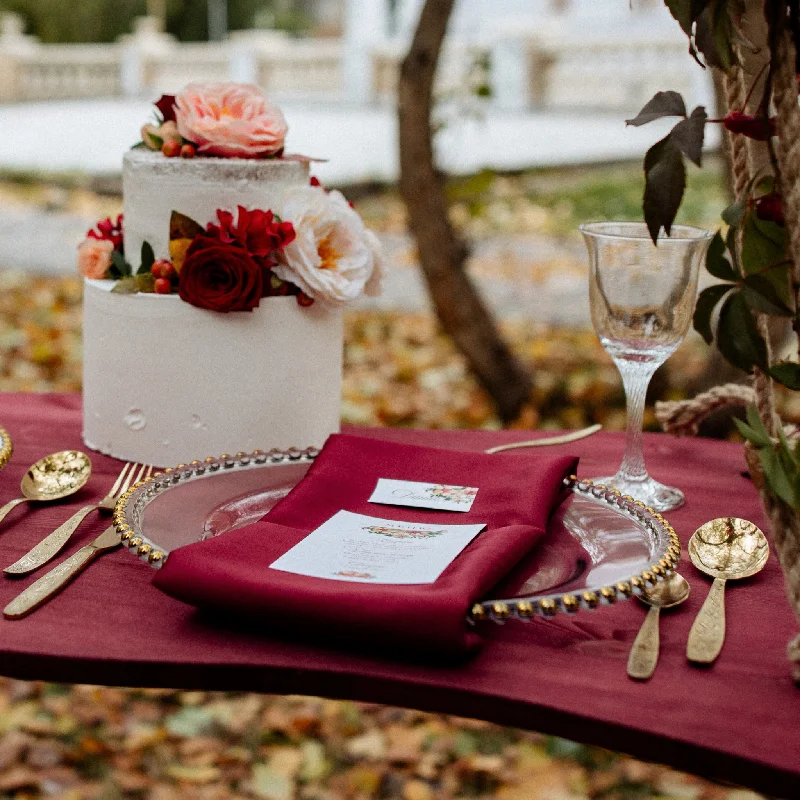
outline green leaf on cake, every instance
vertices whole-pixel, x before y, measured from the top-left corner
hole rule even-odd
[[[150,272],[152,266],[155,260],[154,252],[152,247],[147,241],[143,241],[141,249],[141,263],[136,275],[142,275]]]
[[[203,227],[190,217],[173,210],[170,219],[170,235],[169,250],[171,259],[176,271],[179,272],[184,262],[187,250],[193,239],[204,231]]]
[[[136,284],[138,292],[153,293],[155,290],[155,278],[150,271],[136,276]]]
[[[133,272],[131,265],[127,262],[122,254],[118,251],[114,250],[111,255],[111,259],[112,263],[108,271],[109,277],[115,279],[131,276]]]
[[[170,240],[181,239],[185,238],[192,239],[199,234],[203,233],[204,230],[202,226],[190,217],[177,211],[173,210],[170,219]]]
[[[112,289],[113,293],[123,294],[150,293],[154,293],[154,276],[149,272],[130,276],[124,277],[118,281]]]
[[[138,292],[137,279],[132,276],[127,276],[118,281],[112,289],[112,293],[125,294],[133,294]]]

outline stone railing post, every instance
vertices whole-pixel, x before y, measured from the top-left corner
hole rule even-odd
[[[134,19],[133,33],[119,38],[121,49],[120,80],[123,96],[130,98],[145,97],[152,93],[148,72],[148,62],[167,56],[176,44],[174,37],[162,31],[162,20],[156,17],[147,16]]]
[[[348,101],[362,105],[372,102],[374,98],[374,72],[373,53],[387,40],[389,25],[389,10],[387,0],[347,0],[345,16],[343,70],[345,91]]]
[[[6,12],[0,12],[0,102],[9,102],[22,99],[22,88],[19,82],[19,74],[20,60],[36,51],[38,44],[36,37],[25,35],[24,30],[24,20],[17,14]]]

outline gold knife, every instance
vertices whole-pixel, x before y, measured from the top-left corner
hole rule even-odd
[[[37,608],[56,594],[82,571],[92,560],[105,551],[119,546],[121,542],[113,526],[107,529],[93,541],[59,564],[24,590],[3,609],[4,616],[9,619],[21,618]]]
[[[72,517],[62,524],[13,564],[7,567],[3,571],[8,574],[24,574],[34,570],[51,560],[64,546],[88,514],[95,509],[97,505],[87,505],[78,510]]]

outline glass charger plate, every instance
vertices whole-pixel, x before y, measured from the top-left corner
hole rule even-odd
[[[612,603],[640,593],[670,573],[680,558],[680,541],[669,523],[642,503],[590,482],[571,478],[564,481],[571,493],[551,518],[544,539],[492,593],[496,596],[477,603],[470,612],[472,621],[551,616],[560,611],[570,612]],[[258,520],[299,482],[318,452],[313,448],[302,450],[274,451],[212,458],[164,471],[132,487],[120,500],[114,514],[115,527],[124,545],[143,561],[158,569],[176,548],[239,528]]]

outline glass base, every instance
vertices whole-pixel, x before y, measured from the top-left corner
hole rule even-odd
[[[643,479],[633,480],[618,472],[615,476],[592,478],[593,483],[599,483],[619,491],[624,495],[629,495],[635,499],[643,502],[648,506],[659,512],[673,510],[682,507],[685,502],[684,494],[678,489],[664,485],[648,476]]]

